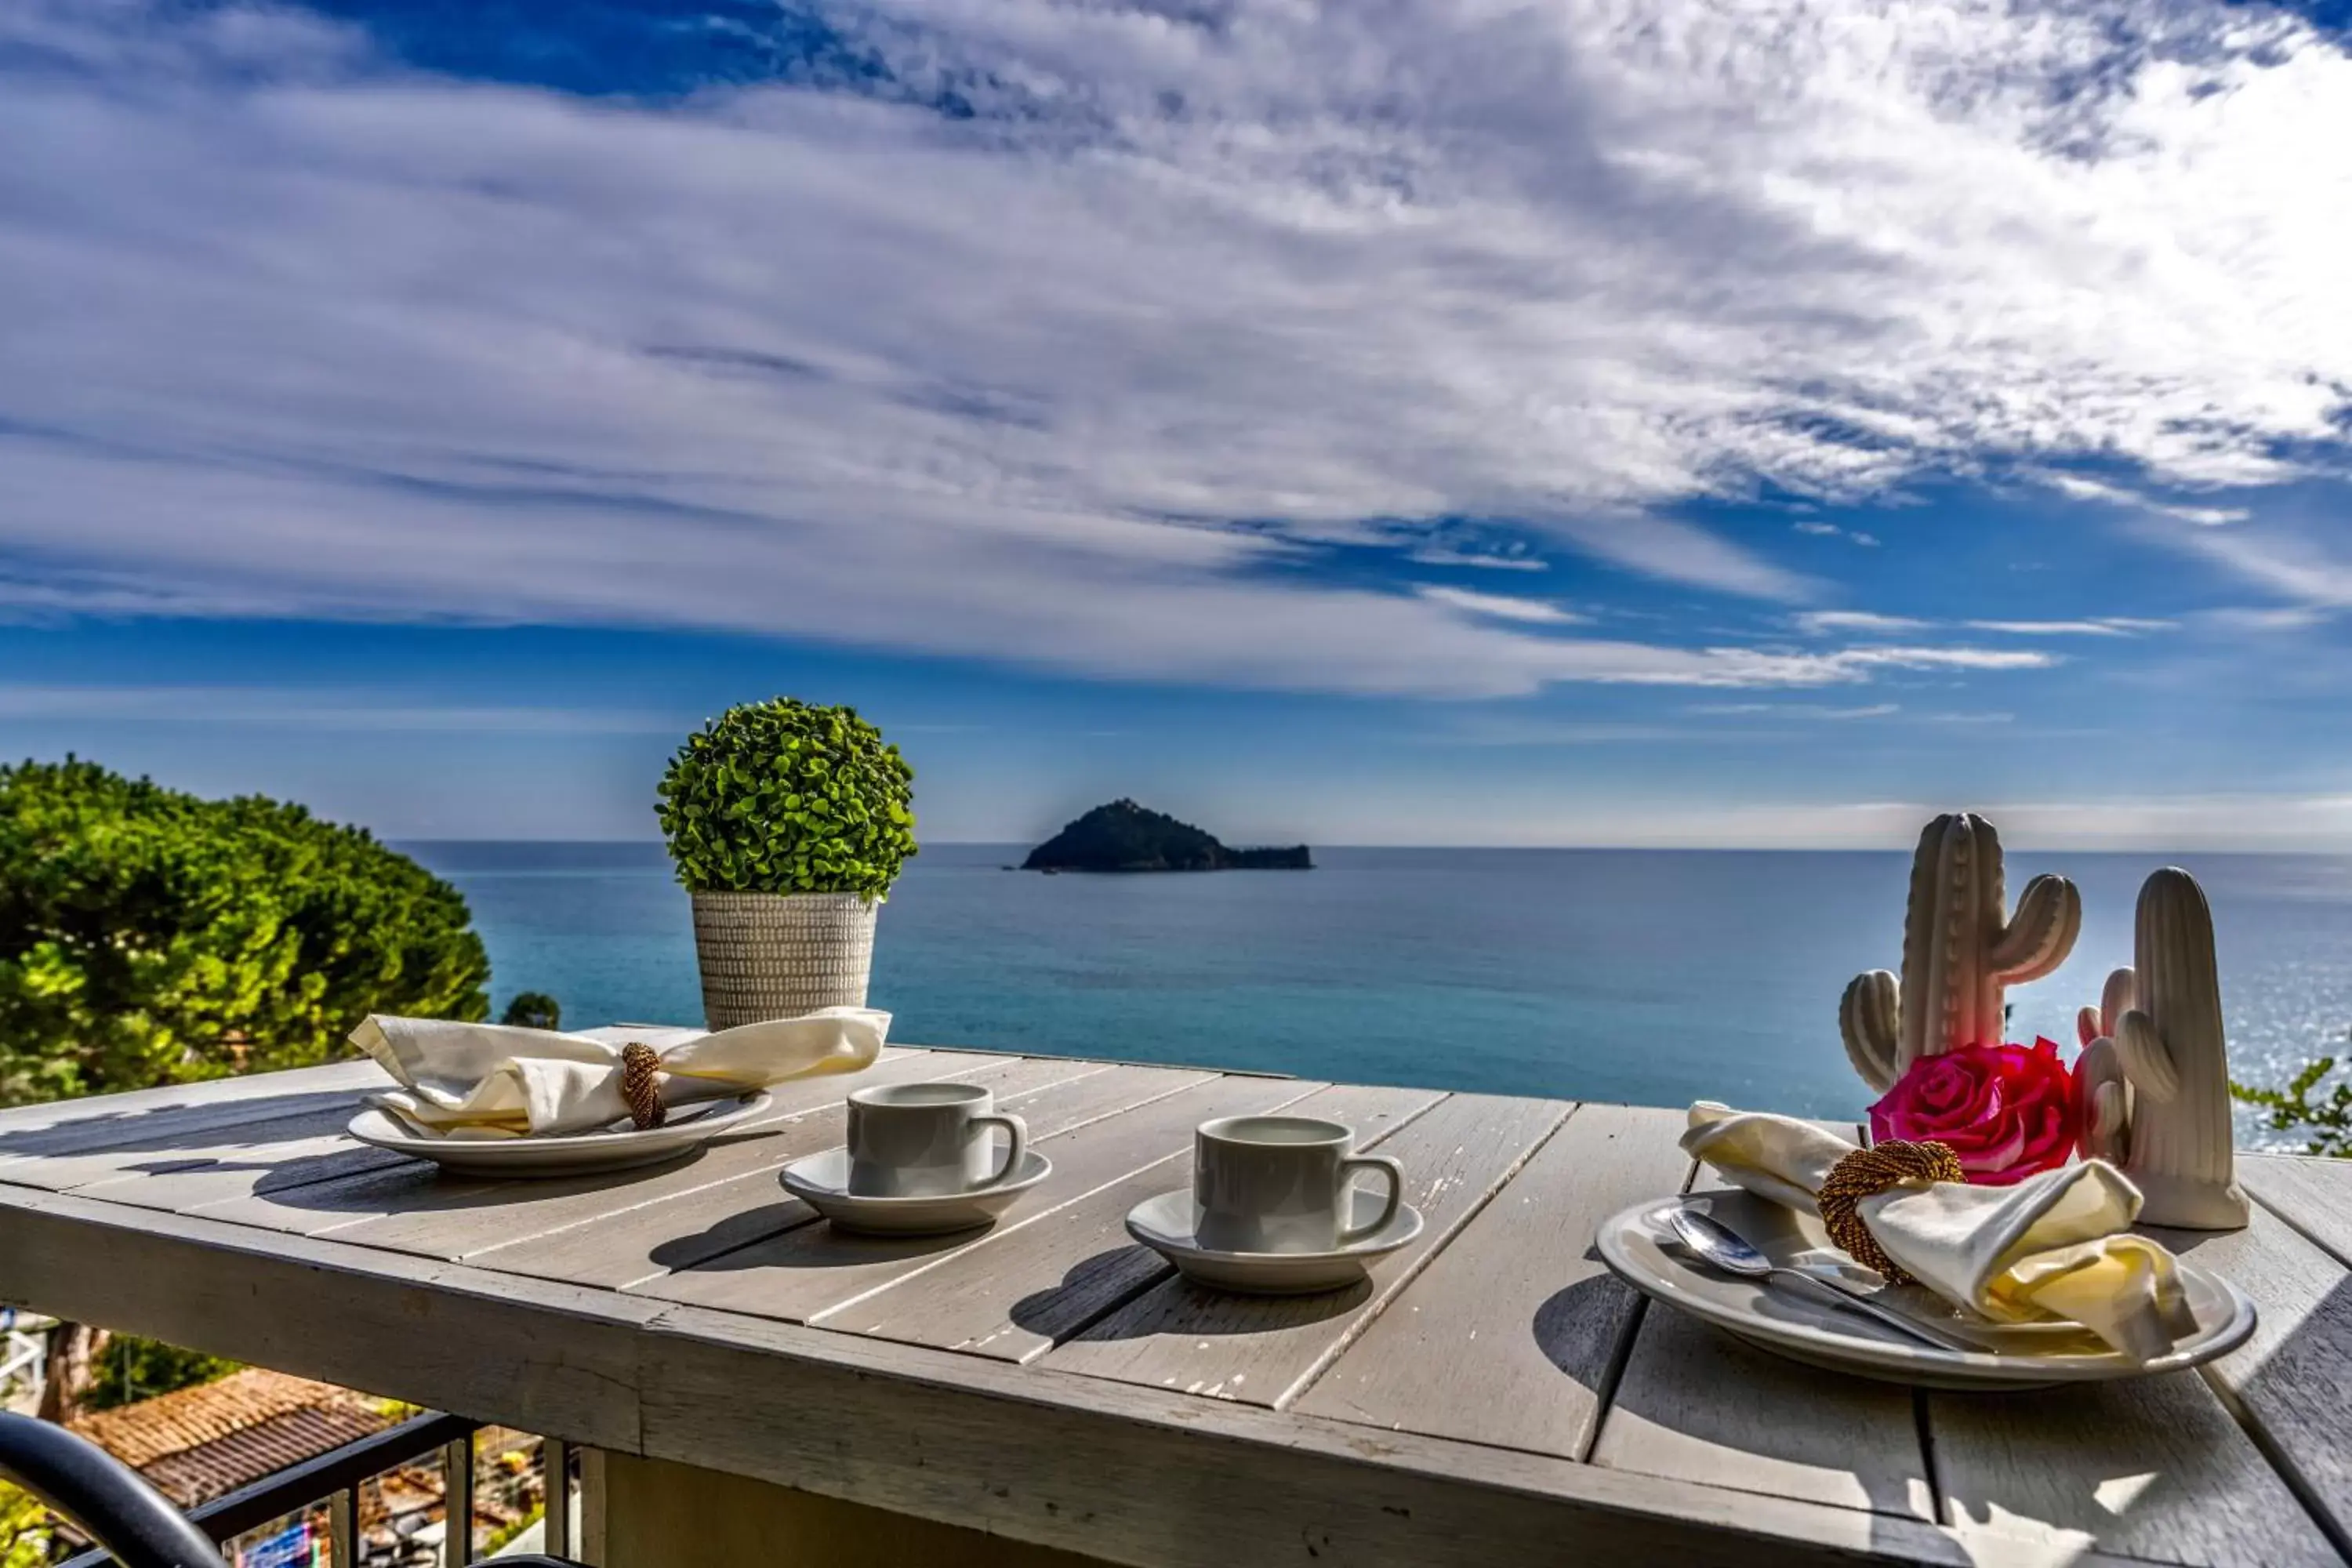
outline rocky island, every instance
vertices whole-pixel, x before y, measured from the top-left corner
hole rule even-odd
[[[1022,868],[1051,872],[1066,870],[1107,872],[1313,868],[1308,847],[1234,849],[1202,829],[1123,798],[1091,810],[1029,854]]]

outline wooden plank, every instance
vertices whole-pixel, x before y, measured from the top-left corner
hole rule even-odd
[[[2241,1152],[2237,1159],[2238,1176],[2245,1191],[2347,1266],[2352,1264],[2352,1160],[2280,1155],[2255,1155]]]
[[[375,1394],[604,1447],[637,1447],[640,1327],[656,1314],[646,1305],[605,1292],[459,1270],[445,1263],[345,1247],[155,1211],[19,1188],[0,1190],[0,1300]]]
[[[2014,1394],[1927,1394],[1932,1456],[1948,1524],[1989,1555],[2016,1552],[2021,1540],[2053,1553],[2089,1546],[2161,1563],[2210,1565],[2337,1564],[2341,1560],[2279,1477],[2196,1373],[2183,1373],[2063,1390]]]
[[[1408,1123],[1377,1147],[1401,1162],[1407,1175],[1407,1197],[1424,1215],[1424,1232],[1407,1247],[1370,1266],[1369,1280],[1349,1291],[1284,1300],[1263,1300],[1213,1293],[1171,1278],[1041,1358],[1037,1364],[1059,1372],[1157,1385],[1219,1397],[1277,1406],[1291,1398],[1380,1313],[1426,1259],[1435,1254],[1570,1110],[1565,1102],[1454,1094]]]
[[[1824,1560],[1965,1563],[1949,1533],[1906,1521],[1657,1480],[1538,1456],[1396,1433],[758,1319],[578,1289],[478,1268],[18,1188],[0,1190],[0,1289],[9,1300],[619,1451],[683,1460],[857,1502],[1155,1568],[1215,1568],[1266,1561],[1347,1563],[1358,1568],[1488,1568],[1496,1562],[1654,1561],[1777,1568]]]
[[[599,1177],[563,1178],[520,1183],[448,1177],[425,1162],[404,1161],[395,1166],[334,1181],[203,1202],[187,1210],[217,1219],[298,1235],[319,1235],[418,1208],[539,1205],[544,1214],[565,1196],[579,1200],[569,1212],[558,1210],[548,1223],[572,1222],[772,1164],[769,1147],[790,1119],[838,1104],[849,1090],[862,1084],[928,1078],[960,1078],[1000,1064],[1000,1058],[890,1050],[863,1075],[805,1079],[777,1086],[770,1116],[709,1145],[698,1156],[679,1163]]]
[[[348,1117],[364,1094],[391,1087],[391,1079],[371,1061],[360,1060],[304,1068],[16,1108],[0,1116],[0,1180],[21,1180],[20,1162],[133,1143],[163,1142],[337,1107]]]
[[[1190,1139],[1193,1127],[1227,1105],[1272,1107],[1300,1097],[1318,1085],[1253,1079],[1233,1089],[1217,1079],[1107,1119],[1097,1120],[1064,1136],[1039,1138],[1039,1149],[1054,1162],[1055,1170],[988,1231],[932,1237],[866,1237],[840,1232],[826,1225],[808,1225],[687,1271],[651,1280],[635,1289],[668,1299],[802,1322],[1007,1233],[1138,1168],[1169,1160]]]
[[[177,1212],[233,1198],[276,1192],[415,1164],[408,1157],[360,1143],[343,1131],[352,1114],[348,1107],[325,1115],[291,1118],[246,1130],[238,1142],[174,1149],[161,1156],[131,1150],[82,1154],[37,1163],[36,1184],[111,1201]]]
[[[1653,1303],[1645,1303],[1636,1321],[1631,1349],[1590,1455],[1596,1465],[1732,1488],[1759,1495],[1793,1497],[1885,1516],[1932,1519],[1935,1506],[1916,1402],[1909,1392],[1889,1384],[1799,1367]],[[1849,1139],[1858,1136],[1853,1124],[1822,1122],[1824,1129]],[[1697,1185],[1716,1186],[1716,1180],[1699,1172]]]
[[[811,1209],[779,1189],[776,1166],[838,1144],[845,1135],[841,1114],[804,1117],[780,1138],[775,1159],[757,1172],[671,1198],[472,1253],[471,1260],[488,1267],[617,1289],[656,1283],[670,1273],[718,1258],[722,1272],[754,1268],[769,1249],[753,1245],[803,1226],[823,1233]],[[1028,1121],[1034,1142],[1054,1145],[1059,1177],[1059,1135],[1074,1128],[1089,1129],[1126,1105],[1155,1100],[1204,1079],[1190,1071],[1114,1067],[1003,1100]],[[876,1247],[907,1249],[908,1243],[876,1243]],[[913,1249],[934,1252],[940,1244],[932,1240]]]
[[[1786,1362],[1652,1302],[1644,1307],[1624,1366],[1590,1453],[1593,1465],[1889,1515],[1931,1520],[1935,1509],[1911,1395],[1908,1390]]]
[[[1008,1232],[992,1233],[982,1245],[815,1317],[823,1327],[962,1351],[1012,1363],[1034,1359],[1173,1273],[1163,1258],[1129,1239],[1123,1219],[1135,1204],[1191,1181],[1192,1149],[1180,1134],[1171,1153]],[[1444,1097],[1436,1093],[1238,1078],[1224,1079],[1217,1094],[1183,1108],[1195,1121],[1280,1109],[1345,1121],[1358,1130],[1360,1142],[1368,1148]]]
[[[1233,1082],[1217,1079],[1040,1143],[1055,1169],[989,1231],[939,1237],[878,1238],[852,1236],[822,1225],[807,1226],[686,1273],[649,1282],[639,1289],[667,1299],[803,1321],[911,1276],[925,1278],[950,1258],[990,1248],[1044,1215],[1138,1169],[1167,1161],[1184,1146],[1198,1122],[1230,1110],[1279,1106],[1315,1090],[1316,1084],[1253,1079]]]
[[[1683,1190],[1692,1166],[1676,1143],[1686,1117],[1666,1110],[1581,1106],[1293,1407],[1303,1413],[1571,1458],[1584,1458],[1597,1427],[1609,1378],[1633,1327],[1640,1297],[1612,1277],[1592,1248],[1601,1222],[1635,1202]]]
[[[1494,1568],[1497,1563],[1654,1563],[1744,1568],[1844,1562],[1968,1562],[1948,1534],[1927,1523],[1655,1479],[1534,1455],[1367,1428],[1154,1387],[1056,1373],[682,1306],[651,1324],[641,1395],[646,1453],[1149,1568],[1230,1568],[1242,1563],[1348,1564],[1349,1568]]]
[[[514,1241],[583,1223],[610,1223],[616,1216],[670,1194],[663,1178],[625,1172],[601,1177],[530,1181],[440,1180],[414,1192],[392,1212],[335,1227],[330,1234],[352,1244],[458,1259]],[[718,1180],[741,1175],[747,1164],[772,1184],[768,1172],[784,1161],[842,1142],[845,1109],[840,1098],[869,1079],[835,1079],[828,1102],[708,1152],[699,1160],[676,1169],[672,1181],[694,1177],[688,1190],[709,1191]],[[956,1074],[958,1081],[988,1087],[1009,1101],[1096,1070],[1087,1063],[1012,1058]],[[898,1069],[900,1078],[937,1076],[929,1058],[919,1058]],[[740,1197],[745,1189],[730,1184],[732,1194]]]
[[[2165,1244],[2236,1283],[2255,1300],[2260,1313],[2255,1333],[2246,1345],[2204,1368],[2203,1375],[2342,1553],[2352,1561],[2352,1408],[2345,1395],[2352,1387],[2352,1279],[2342,1263],[2258,1205],[2248,1228],[2229,1234],[2151,1230]]]

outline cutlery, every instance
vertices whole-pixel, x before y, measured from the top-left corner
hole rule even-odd
[[[1790,1281],[1802,1284],[1838,1305],[1868,1317],[1915,1340],[1948,1351],[1982,1353],[1983,1348],[1936,1331],[1906,1315],[1881,1306],[1803,1270],[1777,1265],[1748,1240],[1709,1215],[1688,1206],[1678,1206],[1668,1213],[1669,1223],[1684,1245],[1701,1259],[1727,1274],[1765,1281]]]

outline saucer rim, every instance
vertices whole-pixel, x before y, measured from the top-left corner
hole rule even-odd
[[[1180,1197],[1191,1200],[1194,1189],[1189,1184],[1152,1194],[1131,1206],[1124,1221],[1129,1233],[1136,1241],[1169,1258],[1191,1257],[1219,1263],[1303,1268],[1317,1262],[1375,1259],[1395,1251],[1419,1237],[1426,1226],[1426,1218],[1415,1205],[1401,1202],[1396,1215],[1383,1229],[1340,1247],[1297,1252],[1228,1251],[1200,1246],[1195,1232],[1181,1238],[1137,1218],[1148,1207]]]
[[[800,1173],[803,1168],[837,1156],[846,1160],[846,1145],[837,1145],[789,1162],[780,1168],[780,1180],[788,1191],[808,1202],[820,1199],[832,1204],[863,1205],[882,1209],[981,1202],[1024,1193],[1052,1173],[1054,1167],[1049,1156],[1034,1149],[1024,1150],[1020,1173],[1006,1181],[985,1187],[950,1193],[916,1194],[853,1194],[845,1185],[816,1181]]]

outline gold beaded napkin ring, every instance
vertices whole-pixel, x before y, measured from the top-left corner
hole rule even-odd
[[[1838,1160],[1816,1197],[1820,1215],[1832,1240],[1857,1261],[1874,1269],[1895,1285],[1918,1282],[1885,1254],[1857,1213],[1860,1201],[1907,1181],[1964,1182],[1967,1176],[1954,1151],[1943,1142],[1890,1140],[1852,1152]]]
[[[667,1109],[662,1100],[658,1080],[659,1057],[651,1047],[639,1042],[629,1042],[622,1047],[621,1094],[629,1110],[634,1128],[640,1131],[660,1128],[666,1121]]]

